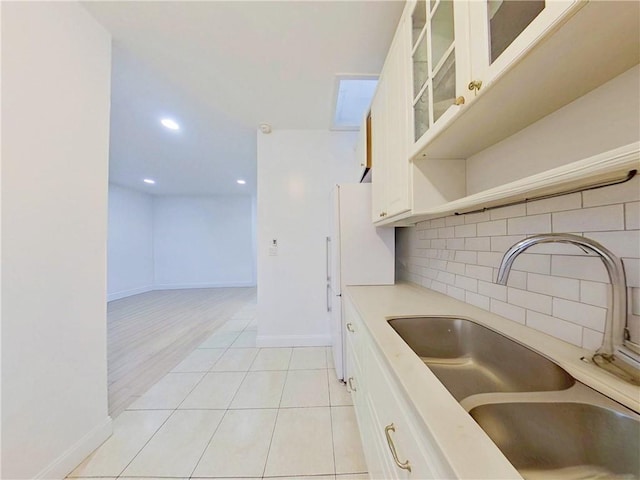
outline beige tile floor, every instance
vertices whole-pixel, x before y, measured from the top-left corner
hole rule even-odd
[[[113,436],[81,463],[68,477],[78,480],[92,478],[112,479],[209,478],[236,480],[270,478],[304,480],[363,480],[368,478],[351,398],[343,384],[336,379],[330,349],[325,347],[285,348],[256,348],[255,305],[248,304],[170,372],[115,419]]]

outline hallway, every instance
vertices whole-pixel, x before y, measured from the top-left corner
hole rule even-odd
[[[330,347],[278,348],[256,348],[255,296],[252,292],[234,313],[213,323],[220,327],[151,388],[114,419],[114,435],[70,474],[69,478],[175,478],[284,478],[310,476],[317,480],[359,480],[368,478],[350,395],[334,375]],[[241,301],[237,298],[229,304]]]

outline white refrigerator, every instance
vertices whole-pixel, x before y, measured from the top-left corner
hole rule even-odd
[[[340,184],[335,187],[332,196],[332,208],[331,233],[326,240],[327,268],[327,309],[331,328],[333,357],[337,376],[342,381],[345,377],[345,327],[343,318],[342,297],[343,288],[348,285],[388,285],[394,283],[395,271],[395,229],[391,227],[377,228],[372,224],[371,203],[371,184]]]

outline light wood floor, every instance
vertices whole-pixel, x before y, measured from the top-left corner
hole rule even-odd
[[[107,307],[108,327],[108,378],[109,410],[112,417],[116,416],[167,373],[243,306],[255,303],[256,288],[212,288],[206,289],[172,290],[154,291],[109,302]]]

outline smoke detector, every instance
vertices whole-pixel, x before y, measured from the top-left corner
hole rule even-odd
[[[263,123],[259,125],[259,127],[260,131],[264,134],[269,134],[272,132],[272,128],[270,124],[266,123]]]

